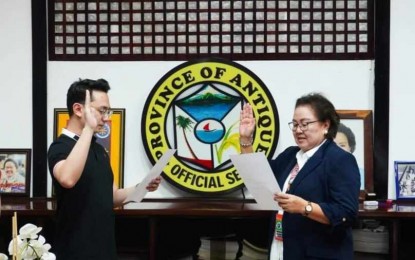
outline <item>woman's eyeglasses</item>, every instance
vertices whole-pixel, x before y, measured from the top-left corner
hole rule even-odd
[[[298,127],[299,127],[301,131],[306,131],[308,129],[308,125],[319,121],[320,120],[314,120],[316,121],[300,122],[302,123],[293,122],[289,122],[288,124],[289,128],[293,131],[296,131]]]

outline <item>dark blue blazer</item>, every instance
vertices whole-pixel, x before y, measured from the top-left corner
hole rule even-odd
[[[322,224],[306,217],[301,214],[292,214],[285,212],[283,218],[283,228],[284,260],[313,259],[353,259],[353,244],[351,227],[357,216],[358,210],[358,199],[360,187],[360,177],[358,165],[354,156],[340,148],[331,140],[327,140],[305,164],[296,177],[290,187],[290,193],[298,196],[308,201],[319,204],[326,216],[330,221],[329,225]],[[282,188],[287,177],[296,163],[296,155],[299,150],[299,147],[289,147],[274,160],[270,161],[271,167],[280,186]]]

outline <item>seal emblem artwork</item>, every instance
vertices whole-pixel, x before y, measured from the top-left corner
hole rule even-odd
[[[278,141],[279,131],[279,121],[277,108],[272,97],[264,83],[251,71],[237,63],[219,59],[211,59],[186,62],[172,69],[157,82],[146,101],[142,116],[142,136],[147,155],[152,163],[156,162],[166,149],[173,148],[178,150],[164,170],[163,175],[165,179],[180,189],[193,193],[214,194],[229,193],[243,187],[243,182],[230,160],[229,155],[240,153],[239,140],[239,118],[241,109],[244,103],[249,102],[253,107],[257,123],[253,147],[256,152],[264,152],[268,157],[272,156]]]

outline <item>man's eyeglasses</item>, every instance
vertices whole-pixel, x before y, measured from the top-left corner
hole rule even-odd
[[[319,120],[314,120],[316,121],[300,122],[302,123],[293,122],[289,122],[288,124],[289,128],[293,131],[296,131],[298,127],[299,127],[301,131],[306,131],[308,129],[308,125],[316,122],[319,122]]]
[[[101,114],[102,117],[106,118],[110,118],[112,116],[113,112],[111,109],[107,108],[101,108],[96,110]]]

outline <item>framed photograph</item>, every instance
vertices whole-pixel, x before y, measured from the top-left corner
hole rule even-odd
[[[411,162],[405,161],[395,161],[394,164],[395,174],[396,192],[396,196],[397,200],[406,200],[404,199],[415,200],[415,161]]]
[[[0,149],[0,191],[1,195],[22,196],[29,196],[30,194],[31,161],[31,149]]]
[[[114,176],[114,183],[120,188],[124,187],[123,186],[124,153],[125,117],[125,109],[121,108],[110,109],[114,112],[111,117],[106,126],[104,131],[96,134],[98,144],[99,143],[105,148],[109,155],[110,161]],[[65,128],[69,119],[69,114],[67,109],[59,108],[54,108],[54,140],[61,134],[63,128]]]
[[[371,110],[336,110],[340,117],[340,125],[336,136],[335,141],[339,146],[353,154],[356,158],[361,176],[361,190],[367,192],[374,192],[373,181],[373,116]]]

